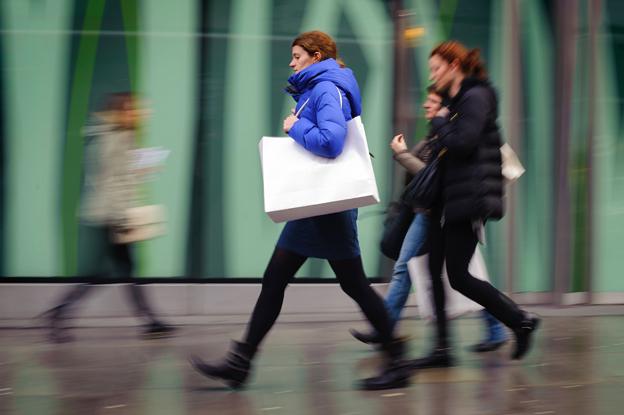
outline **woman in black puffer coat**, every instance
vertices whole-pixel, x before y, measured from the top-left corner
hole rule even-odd
[[[469,51],[458,42],[448,41],[439,45],[431,52],[429,61],[430,77],[437,89],[446,91],[449,99],[447,107],[441,109],[432,121],[432,133],[437,135],[437,148],[446,150],[441,161],[441,192],[430,217],[430,228],[428,237],[429,253],[429,269],[431,273],[436,317],[437,343],[431,355],[412,361],[412,368],[437,367],[453,364],[448,340],[444,290],[441,280],[442,268],[445,261],[450,284],[454,289],[481,305],[490,313],[512,330],[516,338],[516,345],[512,355],[512,359],[520,359],[527,353],[531,337],[539,322],[538,318],[523,311],[510,299],[487,282],[475,278],[468,272],[468,266],[478,242],[482,241],[483,227],[486,221],[500,219],[503,215],[503,183],[500,152],[501,140],[497,119],[498,114],[496,94],[489,82],[477,49]]]

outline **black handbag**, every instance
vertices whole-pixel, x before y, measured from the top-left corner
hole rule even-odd
[[[427,164],[423,169],[418,172],[408,184],[404,190],[401,199],[405,204],[415,208],[430,209],[438,199],[441,190],[440,175],[440,165],[442,156],[447,152],[444,147],[432,161]]]
[[[397,260],[406,234],[414,218],[415,214],[412,207],[400,201],[390,203],[386,212],[386,218],[384,221],[384,228],[380,246],[381,252],[390,259]]]

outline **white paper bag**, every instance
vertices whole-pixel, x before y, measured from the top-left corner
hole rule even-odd
[[[513,183],[521,176],[525,173],[525,169],[521,163],[517,155],[511,147],[511,146],[506,143],[500,148],[501,153],[502,167],[502,174],[507,184]]]
[[[146,205],[130,208],[126,210],[127,222],[126,224],[127,228],[122,232],[117,231],[113,233],[113,238],[116,243],[123,243],[121,244],[143,241],[155,238],[165,234],[165,227],[166,215],[164,205]]]
[[[259,143],[264,189],[264,210],[275,223],[332,213],[379,203],[379,196],[364,129],[360,116],[347,122],[347,133],[342,153],[334,159],[320,157],[308,151],[289,137],[263,137]]]
[[[408,270],[417,298],[417,304],[419,313],[421,318],[433,321],[435,318],[433,303],[433,296],[428,267],[428,255],[424,255],[412,258],[408,262]],[[483,307],[469,299],[457,291],[450,287],[446,270],[444,265],[442,278],[445,292],[445,305],[446,313],[448,318],[454,318],[465,314],[483,309]],[[469,271],[474,277],[485,281],[489,281],[489,277],[483,257],[479,249],[477,248],[469,265]]]

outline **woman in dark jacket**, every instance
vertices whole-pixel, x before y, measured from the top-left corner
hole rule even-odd
[[[426,241],[428,224],[428,210],[417,208],[413,219],[404,237],[399,254],[393,268],[393,274],[385,298],[385,303],[393,328],[397,324],[410,292],[412,284],[407,267],[407,261],[419,254]],[[415,175],[423,169],[429,161],[434,138],[429,134],[409,150],[402,134],[398,134],[392,139],[390,146],[394,154],[393,158],[411,175]],[[505,326],[484,310],[482,311],[483,320],[486,325],[487,338],[469,348],[476,352],[485,352],[495,350],[502,346],[507,340],[507,335]],[[427,96],[423,104],[425,118],[429,123],[442,107],[443,97],[436,89],[434,85],[430,85],[427,89]],[[354,330],[350,330],[353,336],[364,343],[377,344],[379,336],[376,332],[364,333]],[[439,362],[441,367],[447,367],[453,363],[448,360],[444,362]]]
[[[262,288],[242,342],[234,342],[231,351],[223,362],[215,364],[206,363],[197,358],[192,361],[195,368],[204,375],[221,380],[233,388],[241,387],[247,380],[252,360],[260,344],[273,325],[281,310],[285,289],[308,257],[327,258],[344,292],[355,300],[367,318],[380,335],[383,350],[388,357],[384,372],[390,373],[383,381],[370,384],[365,381],[361,386],[367,389],[373,388],[382,389],[407,385],[409,375],[401,361],[403,345],[392,338],[392,329],[382,300],[370,286],[363,269],[357,234],[357,209],[292,221],[285,225],[263,277]],[[288,79],[290,85],[287,90],[297,103],[295,110],[284,120],[283,129],[293,139],[307,150],[321,157],[335,158],[343,151],[347,131],[346,122],[361,114],[361,102],[359,88],[352,71],[337,61],[336,43],[325,33],[314,31],[301,34],[292,42],[292,59],[289,66],[296,72]]]
[[[478,242],[483,240],[483,227],[486,221],[500,219],[503,215],[503,182],[500,150],[501,140],[497,119],[498,114],[496,94],[489,82],[484,67],[479,58],[478,50],[469,51],[457,41],[447,41],[436,47],[429,56],[430,78],[438,89],[446,91],[449,98],[449,106],[441,109],[432,121],[432,133],[438,135],[437,148],[446,150],[441,163],[441,194],[431,213],[428,239],[429,251],[429,266],[433,287],[437,329],[437,345],[429,356],[413,361],[412,368],[437,366],[442,362],[450,360],[444,292],[441,280],[442,267],[445,261],[450,284],[454,289],[483,306],[486,310],[511,329],[515,335],[516,343],[511,358],[521,359],[529,349],[532,334],[539,322],[538,318],[523,311],[510,299],[488,283],[473,277],[467,269]]]

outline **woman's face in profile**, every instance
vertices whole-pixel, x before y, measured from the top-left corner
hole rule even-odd
[[[297,73],[314,63],[318,61],[317,57],[311,55],[304,49],[300,45],[296,45],[292,47],[292,58],[289,64],[296,74]]]
[[[451,64],[438,55],[433,55],[429,60],[429,65],[430,75],[429,79],[434,83],[436,89],[441,90],[446,90],[451,84],[454,76],[453,72],[453,68]]]

